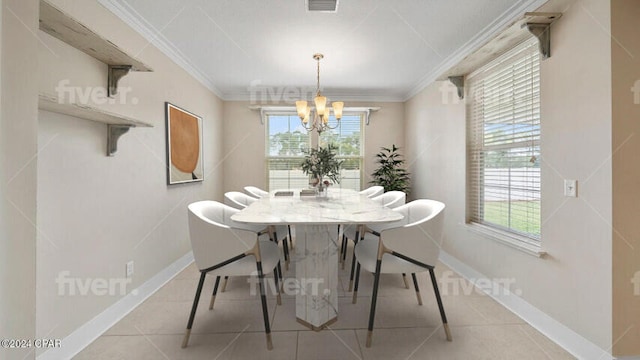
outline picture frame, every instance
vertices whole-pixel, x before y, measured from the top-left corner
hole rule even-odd
[[[165,101],[167,165],[167,184],[170,185],[204,181],[203,137],[203,122],[201,117],[175,105]]]

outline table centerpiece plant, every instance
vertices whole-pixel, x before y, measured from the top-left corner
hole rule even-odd
[[[305,150],[306,155],[301,166],[302,171],[311,178],[310,183],[316,187],[321,194],[331,183],[340,183],[340,169],[343,162],[344,161],[336,159],[337,148],[334,144],[330,144],[325,147],[320,146],[316,149]],[[329,180],[322,180],[326,177]]]

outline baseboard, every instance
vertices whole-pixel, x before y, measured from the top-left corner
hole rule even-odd
[[[70,359],[77,354],[138,306],[189,265],[193,262],[193,253],[189,252],[138,287],[73,332],[62,340],[63,347],[57,348],[53,348],[43,353],[36,357],[37,360],[62,359]]]
[[[551,317],[515,294],[504,291],[495,291],[486,293],[505,307],[510,310],[567,351],[579,359],[614,360],[611,354]],[[475,281],[482,279],[485,281],[489,280],[487,277],[450,255],[443,251],[441,252],[439,260],[443,263],[466,279]],[[638,359],[635,357],[631,358],[620,358],[625,360]],[[501,285],[494,283],[494,287]]]

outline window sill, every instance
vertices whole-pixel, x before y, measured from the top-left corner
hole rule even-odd
[[[498,242],[533,256],[542,258],[547,254],[539,245],[533,244],[529,240],[524,237],[489,227],[481,224],[473,223],[469,223],[465,225],[469,231],[476,233],[488,239],[494,240]]]

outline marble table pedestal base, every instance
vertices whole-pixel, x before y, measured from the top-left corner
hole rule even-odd
[[[296,316],[298,322],[314,330],[319,330],[331,324],[337,320],[338,308],[338,257],[337,224],[296,224],[296,255],[295,259],[296,263],[295,271],[298,291],[296,295]]]

